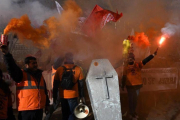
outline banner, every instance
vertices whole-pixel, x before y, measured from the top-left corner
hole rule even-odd
[[[142,68],[141,73],[143,84],[143,86],[140,91],[142,92],[149,91],[159,91],[170,90],[177,89],[178,83],[178,73],[179,73],[177,68],[152,68],[148,69],[143,69]],[[121,85],[122,71],[122,67],[120,67],[116,69],[117,72],[119,76],[119,81]],[[122,91],[120,88],[121,93],[123,93],[127,91]]]
[[[176,68],[154,68],[150,69],[142,69],[142,73],[143,87],[141,90],[142,91],[153,91],[168,90],[177,89],[178,81],[178,69]]]

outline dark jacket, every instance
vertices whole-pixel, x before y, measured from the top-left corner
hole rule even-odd
[[[11,92],[7,83],[5,83],[5,82],[2,78],[0,81],[0,88],[5,94],[8,99],[7,102],[8,102],[8,106],[6,106],[7,108],[7,120],[16,120],[14,115],[13,114],[12,103]]]

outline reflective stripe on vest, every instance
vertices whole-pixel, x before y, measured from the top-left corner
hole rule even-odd
[[[30,74],[27,73],[28,85],[29,86],[20,86],[22,87],[18,86],[17,85],[16,90],[20,90],[31,89],[44,89],[44,86],[39,86],[39,88],[36,86],[32,86],[31,83],[31,78]],[[41,82],[41,81],[40,80],[40,82]],[[39,84],[40,84],[40,83],[39,82]]]
[[[45,82],[43,76],[41,76],[41,79],[38,83],[36,79],[35,79],[29,74],[27,72],[23,71],[23,78],[21,82],[16,85],[17,102],[18,111],[33,110],[39,109],[43,109],[45,107],[46,103],[45,85]]]

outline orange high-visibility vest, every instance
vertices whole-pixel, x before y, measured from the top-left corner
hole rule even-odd
[[[0,119],[7,119],[8,103],[8,95],[5,95],[4,91],[1,89],[0,90]]]
[[[43,109],[45,106],[46,102],[45,87],[44,79],[42,76],[39,84],[39,87],[37,81],[38,80],[36,80],[29,74],[24,71],[23,72],[23,80],[19,83],[16,84],[17,101],[18,112],[19,111],[30,110]]]
[[[143,66],[142,62],[137,63],[136,61],[134,64],[135,65],[128,65],[126,68],[126,72],[125,70],[127,77],[126,84],[127,86],[142,85],[143,84],[141,76],[141,70]]]

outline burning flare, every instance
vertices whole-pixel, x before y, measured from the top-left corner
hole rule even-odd
[[[166,38],[163,36],[162,36],[159,43],[160,45],[164,42]]]

